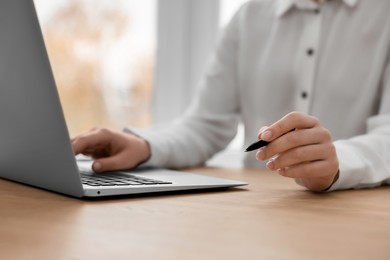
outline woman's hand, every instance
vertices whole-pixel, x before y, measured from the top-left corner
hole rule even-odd
[[[339,164],[335,148],[332,141],[331,134],[326,128],[322,127],[318,119],[312,116],[296,112],[292,112],[270,126],[261,128],[258,135],[258,138],[271,143],[266,146],[259,149],[256,154],[257,160],[268,160],[267,167],[269,170],[276,171],[281,175],[287,177],[294,178],[298,184],[304,186],[313,191],[322,191],[327,189],[337,180],[338,176]]]
[[[145,161],[150,157],[150,149],[148,143],[143,139],[134,135],[124,133],[111,130],[104,128],[94,128],[71,139],[73,148],[75,154],[83,154],[92,157],[94,161],[92,168],[95,172],[112,171],[132,168]]]

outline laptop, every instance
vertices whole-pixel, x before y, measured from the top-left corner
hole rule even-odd
[[[223,188],[245,185],[244,182],[206,176],[200,174],[157,168],[138,168],[134,170],[96,174],[90,170],[90,162],[77,161],[72,149],[68,132],[51,68],[34,5],[33,0],[1,0],[0,5],[0,154],[0,177],[47,190],[75,197],[94,197],[202,189]]]

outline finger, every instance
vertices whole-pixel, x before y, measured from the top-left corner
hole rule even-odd
[[[306,163],[303,163],[279,169],[278,172],[281,175],[285,177],[291,178],[308,179],[313,178],[311,179],[329,178],[329,170],[327,169],[333,169],[335,165],[336,167],[337,162],[321,160],[317,160],[319,161],[314,161]]]
[[[94,159],[97,159],[105,157],[107,157],[114,154],[115,153],[106,149],[97,149],[95,150],[88,155]]]
[[[328,159],[331,154],[334,154],[334,147],[332,143],[327,144],[300,146],[296,148],[292,149],[280,154],[272,159],[267,163],[267,169],[274,170],[282,168],[289,167],[303,163],[315,161]]]
[[[72,146],[75,154],[83,153],[84,151],[89,152],[92,150],[101,149],[103,149],[109,145],[111,140],[109,135],[107,132],[103,131],[97,131],[81,136],[80,136],[72,141]]]
[[[72,142],[78,139],[78,138],[86,136],[100,129],[96,127],[94,127],[89,130],[85,132],[79,134],[71,138],[71,142]]]
[[[331,143],[331,136],[330,132],[326,129],[321,127],[316,127],[309,129],[297,129],[282,136],[273,141],[261,150],[260,149],[256,155],[258,160],[265,160],[270,158],[277,154],[285,152],[296,147],[315,144],[327,143],[327,142]]]
[[[319,124],[319,120],[317,118],[297,112],[291,112],[273,124],[261,134],[262,140],[271,141],[295,129],[304,129],[311,128]]]
[[[93,171],[97,173],[108,171],[113,171],[126,169],[131,168],[134,166],[132,161],[128,159],[125,153],[120,153],[113,156],[102,158],[95,160],[92,166]]]
[[[107,157],[115,153],[114,151],[111,151],[107,149],[103,148],[101,149],[88,149],[82,152],[81,154],[83,154],[85,156],[90,157],[95,160],[103,157]]]
[[[286,177],[294,178],[297,183],[313,191],[323,191],[328,188],[337,180],[338,172],[338,164],[331,166],[328,162],[322,161],[316,161],[310,163],[304,164],[300,164],[292,167],[288,167],[278,170],[279,174]],[[333,167],[335,167],[333,171],[328,169]]]
[[[260,141],[261,137],[261,136],[264,131],[264,130],[268,128],[268,126],[263,126],[263,128],[262,126],[258,132],[258,138]]]

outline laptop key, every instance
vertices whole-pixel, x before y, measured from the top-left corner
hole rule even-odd
[[[96,174],[92,174],[89,172],[81,172],[81,177],[83,184],[94,186],[112,186],[143,185],[147,185],[168,184],[172,184],[171,182],[167,182],[158,180],[131,175],[125,175],[103,174],[100,175]]]

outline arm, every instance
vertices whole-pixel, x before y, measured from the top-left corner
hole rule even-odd
[[[127,129],[126,131],[133,132],[149,141],[151,148],[151,157],[146,165],[170,167],[182,167],[202,164],[213,155],[219,151],[225,148],[234,136],[237,128],[239,107],[238,100],[237,77],[237,58],[236,58],[238,46],[237,39],[237,16],[232,21],[225,31],[218,46],[207,73],[201,82],[196,95],[185,115],[169,125],[161,126],[146,130]]]
[[[382,185],[383,184],[390,184],[390,114],[383,114],[370,118],[368,121],[368,133],[365,135],[359,136],[346,140],[340,140],[335,142],[335,145],[338,157],[340,161],[340,173],[339,180],[329,189],[331,190],[357,188],[370,188]]]
[[[367,133],[363,135],[354,137],[346,140],[339,140],[334,142],[340,163],[340,177],[330,189],[331,190],[357,188],[368,188],[382,185],[383,184],[390,184],[390,62],[388,58],[387,65],[383,72],[382,89],[378,99],[379,107],[378,114],[367,119]]]
[[[76,154],[80,153],[92,156],[94,160],[93,169],[98,172],[121,169],[132,168],[146,161],[145,165],[164,167],[183,167],[201,164],[217,152],[223,149],[235,135],[238,121],[238,102],[236,58],[237,48],[237,15],[223,35],[207,74],[201,84],[199,91],[187,112],[181,118],[170,124],[145,130],[125,129],[125,133],[121,133],[107,129],[95,129],[77,136],[72,140],[73,147]]]

